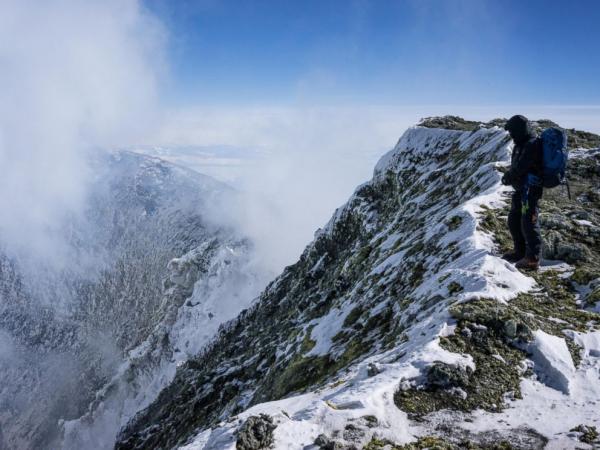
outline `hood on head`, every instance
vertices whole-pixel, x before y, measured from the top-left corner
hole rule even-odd
[[[533,131],[530,124],[528,119],[521,115],[515,115],[508,120],[504,128],[509,132],[515,143],[521,143],[526,141],[533,136]]]

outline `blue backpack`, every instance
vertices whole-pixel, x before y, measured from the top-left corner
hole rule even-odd
[[[567,140],[567,136],[563,129],[552,127],[543,131],[541,135],[541,139],[543,162],[543,174],[542,183],[545,188],[552,188],[557,186],[565,181],[566,168],[568,159]]]

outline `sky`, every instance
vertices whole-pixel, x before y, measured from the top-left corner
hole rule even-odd
[[[0,197],[0,238],[27,247],[40,240],[32,253],[57,254],[47,230],[59,229],[66,216],[81,210],[86,198],[86,181],[90,178],[84,155],[89,148],[171,148],[187,147],[185,160],[192,167],[234,185],[253,199],[247,206],[250,232],[282,254],[281,263],[292,262],[317,230],[360,184],[368,180],[378,158],[393,147],[405,130],[426,116],[452,114],[479,121],[521,113],[531,118],[549,118],[562,125],[600,133],[600,51],[600,2],[594,0],[560,1],[466,0],[329,1],[133,0],[0,0],[0,191],[12,193]],[[223,163],[216,171],[202,155],[221,151],[207,159]],[[222,159],[223,151],[236,157]]]
[[[597,47],[600,42],[600,3],[595,0],[560,1],[556,0],[434,0],[318,1],[144,0],[144,5],[161,20],[168,32],[168,57],[172,76],[167,91],[167,101],[175,106],[204,105],[273,105],[292,104],[501,106],[506,105],[600,105],[600,54]]]

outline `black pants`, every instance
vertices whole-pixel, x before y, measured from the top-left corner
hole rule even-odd
[[[511,207],[508,218],[508,226],[513,240],[515,252],[530,257],[540,258],[541,254],[541,236],[539,223],[538,219],[539,215],[539,200],[542,198],[543,188],[539,187],[530,187],[527,197],[527,205],[523,205],[522,198],[524,194],[520,191],[515,191],[512,197]]]

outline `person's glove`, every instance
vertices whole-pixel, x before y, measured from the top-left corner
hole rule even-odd
[[[512,183],[512,178],[510,174],[510,172],[506,172],[503,176],[501,180],[501,183],[504,185],[511,185]]]

